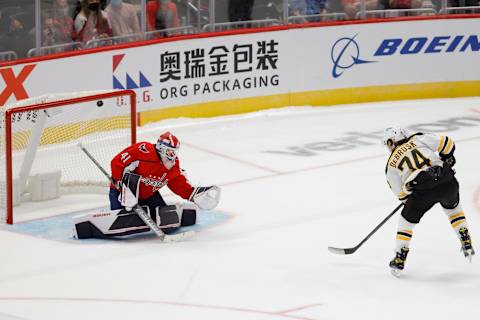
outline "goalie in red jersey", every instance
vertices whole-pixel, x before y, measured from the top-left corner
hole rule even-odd
[[[180,144],[179,139],[168,131],[160,135],[155,144],[147,142],[139,142],[123,150],[112,159],[111,164],[112,179],[117,183],[111,186],[109,195],[111,212],[95,213],[86,218],[76,220],[75,237],[81,238],[121,236],[150,230],[132,209],[138,205],[142,207],[165,233],[169,233],[183,226],[189,226],[196,223],[196,209],[212,210],[218,204],[220,196],[220,188],[216,186],[192,186],[180,166],[178,155]],[[167,205],[158,190],[166,186],[177,195],[192,202],[179,205]]]

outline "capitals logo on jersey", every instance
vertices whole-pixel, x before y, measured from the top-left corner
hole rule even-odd
[[[149,152],[146,147],[145,143],[144,143],[139,146],[139,150],[144,153],[148,154]]]
[[[152,186],[153,188],[153,192],[155,192],[159,190],[164,186],[168,184],[168,179],[165,179],[167,173],[164,173],[158,180],[157,177],[144,177],[140,180],[147,186]]]

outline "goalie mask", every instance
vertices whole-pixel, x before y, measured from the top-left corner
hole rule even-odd
[[[164,132],[166,133],[161,134],[155,146],[156,149],[163,163],[167,169],[171,169],[175,163],[179,150],[180,146],[180,142],[174,135],[169,132]]]
[[[405,129],[398,127],[389,127],[384,130],[383,137],[382,141],[384,146],[390,151],[391,151],[404,140],[408,139],[408,135]]]

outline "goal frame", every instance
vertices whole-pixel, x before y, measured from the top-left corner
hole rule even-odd
[[[136,103],[136,93],[132,90],[120,90],[102,93],[94,93],[85,96],[65,99],[60,98],[60,100],[23,106],[13,107],[5,110],[5,138],[6,184],[6,220],[6,224],[13,225],[13,192],[12,153],[12,114],[27,112],[37,110],[44,110],[67,105],[110,98],[122,96],[128,96],[130,101],[131,125],[131,143],[132,145],[136,143],[136,128],[137,124]]]

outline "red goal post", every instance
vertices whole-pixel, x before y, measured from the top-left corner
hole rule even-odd
[[[0,212],[3,223],[12,224],[14,220],[14,206],[20,207],[23,202],[50,200],[67,193],[89,193],[108,192],[108,182],[78,147],[79,143],[92,151],[101,165],[109,170],[111,158],[124,148],[136,142],[136,93],[132,90],[110,90],[55,94],[51,94],[20,101],[12,105],[0,107],[0,156],[1,160],[0,185]]]

